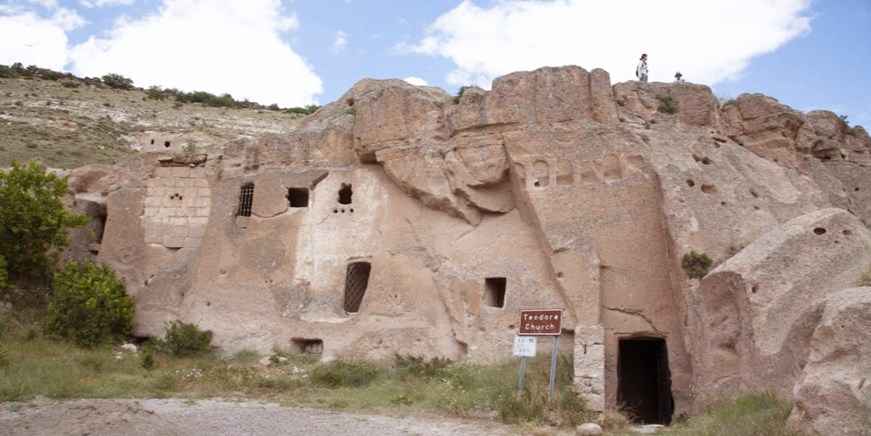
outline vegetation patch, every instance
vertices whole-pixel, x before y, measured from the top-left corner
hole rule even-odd
[[[682,267],[685,271],[688,277],[700,279],[706,276],[712,265],[712,260],[705,254],[700,254],[693,251],[684,255],[682,259]]]
[[[211,344],[213,333],[211,330],[202,331],[194,324],[177,321],[166,323],[166,329],[164,338],[158,345],[160,349],[175,357],[207,356],[213,352]]]
[[[659,104],[657,110],[660,112],[670,114],[675,114],[678,110],[677,104],[670,95],[665,97],[658,98]]]
[[[788,429],[786,422],[792,408],[791,404],[770,392],[764,392],[718,401],[711,404],[700,413],[674,425],[668,434],[684,435],[739,436],[797,436],[801,434]]]

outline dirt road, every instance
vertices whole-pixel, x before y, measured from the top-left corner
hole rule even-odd
[[[522,429],[487,420],[458,420],[383,416],[333,412],[312,409],[283,407],[274,403],[240,402],[225,400],[211,400],[151,399],[141,400],[113,399],[107,400],[86,399],[66,401],[38,400],[26,403],[0,403],[0,434],[5,435],[192,435],[216,436],[227,435],[368,435],[372,436],[413,435],[514,435],[527,433],[530,429]]]

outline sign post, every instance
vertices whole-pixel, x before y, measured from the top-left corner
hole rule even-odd
[[[561,332],[562,309],[541,309],[537,310],[520,310],[519,337],[526,336],[553,336],[553,346],[551,367],[549,385],[549,400],[552,400],[554,395],[555,376],[557,359],[557,345],[558,337]],[[521,390],[522,386],[523,372],[525,368],[525,360],[521,360]]]
[[[534,357],[536,352],[537,338],[534,336],[515,336],[513,355],[517,356],[521,356],[520,380],[519,383],[519,391],[523,391],[523,386],[526,362],[526,357]]]

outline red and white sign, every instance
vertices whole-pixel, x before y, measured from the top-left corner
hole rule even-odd
[[[541,309],[537,310],[520,310],[519,335],[532,336],[543,335],[558,336],[561,332],[562,309]]]

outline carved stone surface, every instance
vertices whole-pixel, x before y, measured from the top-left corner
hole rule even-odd
[[[721,393],[768,385],[789,396],[802,376],[801,363],[808,361],[808,342],[819,323],[825,295],[857,284],[869,260],[871,139],[862,127],[851,128],[828,112],[803,114],[762,95],[746,95],[722,106],[705,85],[611,83],[606,71],[564,67],[514,73],[495,80],[491,91],[469,88],[456,103],[444,91],[393,81],[362,80],[342,97],[302,121],[295,132],[228,144],[222,155],[212,155],[200,166],[159,167],[157,155],[146,155],[116,168],[73,171],[75,196],[95,215],[107,206],[102,242],[78,236],[80,248],[99,244],[98,258],[118,270],[137,302],[137,334],[161,335],[166,320],[179,319],[213,331],[215,343],[228,353],[248,348],[266,353],[277,347],[333,357],[391,358],[395,353],[486,362],[509,360],[519,309],[564,308],[563,352],[575,355],[575,385],[596,409],[617,403],[620,339],[646,337],[665,340],[675,414],[684,413]],[[343,297],[349,263],[367,262],[372,269],[358,312],[345,313]],[[719,267],[701,282],[685,277],[680,258],[692,250],[709,255]],[[241,187],[254,185],[250,216],[238,216]],[[674,114],[659,110],[667,99],[678,109]],[[771,371],[753,370],[768,361]]]

